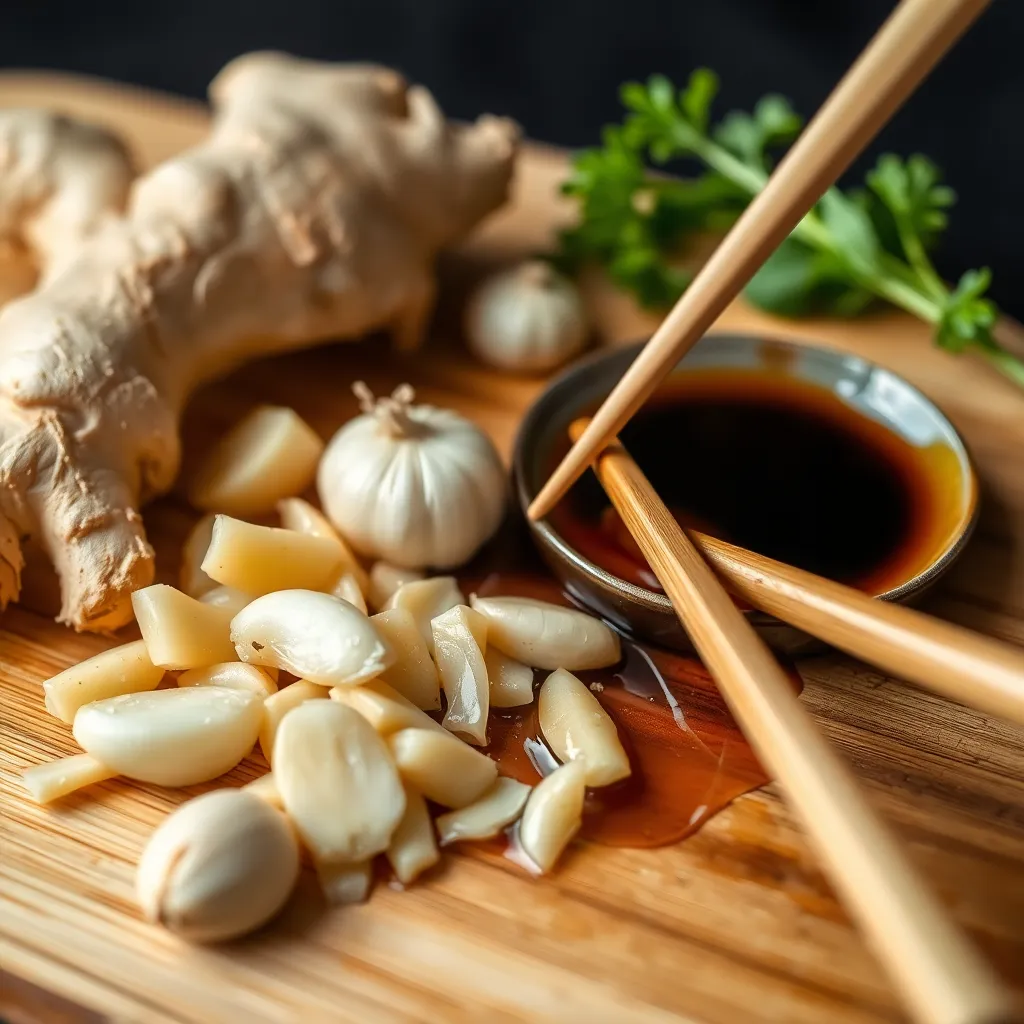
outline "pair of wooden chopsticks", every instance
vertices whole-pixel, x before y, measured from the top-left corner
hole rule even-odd
[[[849,770],[831,748],[798,701],[779,666],[616,437],[623,426],[775,248],[987,5],[987,0],[904,0],[855,64],[590,422],[574,425],[574,446],[531,505],[531,519],[545,515],[600,452],[595,470],[623,520],[643,551],[748,739],[802,821],[837,892],[876,950],[917,1020],[935,1024],[996,1024],[1017,1020],[1011,996],[917,876],[891,833],[870,807]],[[888,634],[868,603],[850,605],[847,589],[823,581],[704,537],[701,550],[743,597],[838,645],[864,653],[855,633],[867,623],[877,640],[874,661],[921,682],[942,663],[935,647],[951,639],[950,628],[937,624],[915,641],[913,613],[897,609]],[[980,637],[968,643],[953,646],[959,657],[951,669],[967,667],[984,684],[979,668],[989,656],[1002,673],[984,693],[990,711],[1014,707],[1013,664]],[[954,671],[940,673],[946,692],[964,698]]]

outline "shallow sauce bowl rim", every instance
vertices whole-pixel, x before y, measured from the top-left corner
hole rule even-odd
[[[945,429],[955,448],[962,468],[961,486],[966,490],[963,515],[951,530],[948,545],[914,576],[873,597],[888,602],[906,602],[933,584],[962,553],[976,526],[979,513],[979,486],[976,468],[963,438],[937,405],[916,387],[897,373],[858,355],[820,345],[743,332],[712,332],[701,340],[722,339],[739,340],[785,350],[794,355],[811,354],[816,357],[835,360],[857,359],[867,371],[884,371],[928,410]],[[516,493],[523,515],[536,494],[529,484],[531,461],[537,457],[536,443],[543,438],[543,429],[548,416],[546,408],[554,393],[560,393],[574,380],[606,362],[613,363],[631,352],[634,359],[646,342],[603,348],[580,360],[552,379],[535,399],[524,416],[515,438],[512,467]],[[615,576],[577,551],[558,533],[546,518],[534,522],[526,518],[536,544],[545,544],[595,582],[652,611],[674,616],[674,609],[667,596]],[[754,621],[777,622],[773,616],[754,610],[746,614]],[[586,603],[585,594],[578,597]]]

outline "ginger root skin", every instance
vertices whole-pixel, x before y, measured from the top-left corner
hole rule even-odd
[[[249,359],[388,327],[401,349],[419,345],[434,299],[433,263],[439,249],[461,237],[507,198],[519,132],[514,123],[486,115],[470,126],[447,123],[427,89],[408,85],[396,71],[369,65],[328,65],[265,52],[239,58],[222,71],[209,88],[216,114],[210,138],[137,179],[122,214],[132,164],[123,146],[103,131],[36,112],[0,113],[0,236],[30,248],[41,269],[39,286],[0,311],[0,608],[18,597],[22,541],[36,539],[54,563],[62,584],[62,621],[80,630],[109,631],[131,620],[130,593],[153,582],[154,560],[137,507],[170,487],[179,467],[178,415],[193,388]]]

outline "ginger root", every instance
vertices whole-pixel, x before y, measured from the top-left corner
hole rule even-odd
[[[399,347],[413,348],[420,340],[434,298],[433,261],[438,249],[463,235],[506,199],[518,134],[512,122],[487,116],[470,125],[448,124],[425,88],[409,87],[395,71],[367,65],[324,65],[274,54],[251,54],[228,65],[210,86],[216,116],[209,139],[136,180],[122,214],[132,167],[123,147],[106,132],[36,112],[0,112],[0,239],[25,245],[40,264],[40,285],[0,313],[0,608],[19,596],[22,541],[36,538],[53,561],[63,586],[60,620],[82,630],[111,630],[131,619],[130,593],[153,580],[153,551],[147,543],[138,505],[170,488],[179,466],[178,417],[188,394],[199,384],[251,358],[390,326]]]

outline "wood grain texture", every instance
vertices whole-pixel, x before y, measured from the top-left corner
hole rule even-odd
[[[68,728],[43,714],[40,681],[109,642],[70,634],[37,614],[15,608],[0,623],[0,962],[7,973],[92,1011],[127,1021],[338,1021],[784,1022],[852,1024],[905,1020],[881,970],[835,900],[800,829],[771,789],[747,796],[678,847],[637,851],[580,845],[553,877],[535,883],[483,849],[447,857],[441,870],[405,893],[378,888],[368,905],[326,913],[307,884],[278,924],[245,942],[224,948],[192,949],[140,921],[132,899],[133,866],[149,832],[167,811],[191,794],[113,780],[46,810],[28,802],[18,781],[21,768],[75,750]],[[1024,730],[919,691],[837,653],[803,663],[804,704],[850,761],[875,805],[899,831],[915,864],[1003,978],[1024,991]],[[932,611],[1024,646],[1024,396],[982,363],[933,350],[924,327],[895,314],[846,323],[776,321],[735,303],[718,326],[822,342],[875,360],[912,380],[945,410],[971,445],[984,486],[982,524],[966,555],[931,601]],[[261,400],[295,405],[325,438],[356,410],[347,383],[360,377],[380,391],[408,378],[426,401],[458,407],[486,428],[507,456],[520,415],[544,383],[492,374],[465,355],[453,333],[455,302],[440,311],[430,349],[402,359],[374,340],[256,363],[198,395],[185,417],[187,455]],[[81,80],[0,75],[0,105],[43,104],[119,126],[147,164],[197,140],[205,122],[196,107]],[[539,248],[571,213],[553,194],[565,166],[563,155],[536,147],[523,159],[514,205],[491,221],[444,267],[449,296],[488,267]],[[587,284],[588,301],[607,343],[631,341],[650,332],[653,322],[597,279]],[[196,516],[173,494],[145,512],[163,580],[175,579],[178,545]],[[230,775],[232,784],[252,779],[263,767],[255,758]]]

